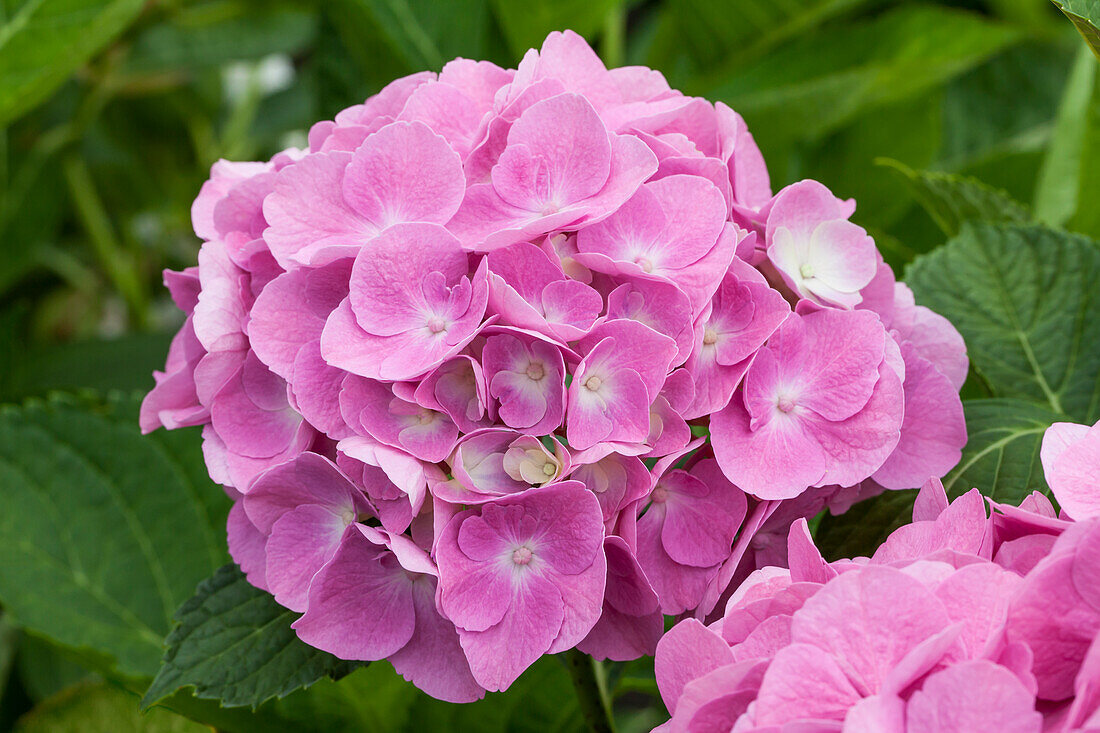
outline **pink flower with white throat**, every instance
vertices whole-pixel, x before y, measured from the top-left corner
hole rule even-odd
[[[773,201],[766,225],[767,255],[789,286],[800,296],[821,304],[845,308],[855,307],[861,300],[859,291],[870,283],[875,274],[877,264],[875,244],[862,228],[848,221],[854,209],[854,202],[841,202],[819,182],[807,180],[791,185],[779,192]]]

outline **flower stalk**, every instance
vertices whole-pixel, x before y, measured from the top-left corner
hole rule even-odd
[[[593,733],[614,733],[615,729],[605,671],[601,662],[575,649],[571,649],[561,657],[570,675],[588,729]]]

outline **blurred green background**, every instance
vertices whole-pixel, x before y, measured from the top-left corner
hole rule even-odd
[[[160,283],[162,269],[193,265],[199,244],[190,228],[190,204],[216,159],[264,159],[286,146],[303,146],[309,125],[363,99],[394,78],[465,56],[512,66],[551,29],[571,28],[585,35],[609,65],[643,64],[662,70],[675,88],[729,104],[744,116],[764,153],[775,188],[811,176],[859,203],[855,220],[869,230],[895,268],[944,242],[946,228],[920,206],[906,169],[971,175],[1031,206],[1038,221],[1100,235],[1097,207],[1076,199],[1100,188],[1087,156],[1098,157],[1100,98],[1093,90],[1096,65],[1072,27],[1049,0],[961,0],[941,3],[881,0],[334,0],[300,3],[251,0],[0,0],[0,404],[58,390],[132,391],[151,387],[150,371],[162,364],[172,332],[182,320]],[[135,698],[87,679],[85,670],[48,643],[15,631],[0,614],[0,730],[45,700],[20,730],[90,730],[93,719],[110,721],[103,730],[191,730],[181,718],[137,718]],[[659,712],[642,711],[637,727],[660,722]],[[652,679],[633,682],[652,698]]]

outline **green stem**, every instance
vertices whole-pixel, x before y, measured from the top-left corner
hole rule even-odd
[[[568,670],[576,692],[582,713],[589,729],[593,733],[614,733],[615,729],[607,686],[606,674],[602,663],[573,648],[561,656]]]
[[[626,3],[618,3],[609,11],[605,17],[600,45],[604,62],[610,68],[622,66],[625,60],[625,47]]]
[[[125,301],[136,326],[140,329],[145,326],[147,313],[147,299],[135,260],[122,248],[102,201],[97,192],[85,162],[74,154],[63,161],[63,172],[80,220],[87,234],[97,259],[103,267],[107,275]]]

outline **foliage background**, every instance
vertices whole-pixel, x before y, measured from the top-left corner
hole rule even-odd
[[[307,126],[365,98],[391,79],[463,56],[512,66],[550,30],[570,27],[587,36],[610,66],[641,63],[662,70],[675,88],[728,103],[745,117],[765,155],[775,188],[811,176],[859,203],[855,220],[870,231],[899,276],[914,258],[958,237],[913,268],[910,279],[921,301],[945,311],[983,352],[965,389],[972,444],[954,481],[1018,499],[1024,488],[1043,487],[1035,462],[1036,435],[1053,419],[1097,420],[1100,310],[1091,274],[1100,272],[1095,242],[1063,232],[1100,233],[1100,93],[1095,91],[1096,63],[1067,19],[1048,0],[446,0],[0,0],[0,404],[0,486],[0,730],[192,730],[194,724],[161,708],[141,718],[137,701],[155,674],[174,611],[226,559],[223,534],[226,500],[205,476],[194,432],[137,438],[133,392],[149,388],[180,318],[160,284],[160,271],[194,264],[198,243],[190,228],[189,206],[215,159],[264,159],[284,146],[304,145]],[[177,692],[167,706],[224,730],[392,730],[477,724],[482,730],[569,729],[583,725],[562,666],[544,659],[508,693],[462,709],[432,704],[380,663],[249,711]],[[899,492],[821,523],[817,539],[833,553],[857,553],[874,539],[852,528],[880,529],[904,519],[912,494]],[[644,730],[663,719],[649,667],[643,662],[609,669],[621,730]],[[1034,295],[1030,310],[975,311],[958,296],[972,290],[992,302],[1001,290]],[[991,279],[983,254],[1023,264]],[[1055,325],[1065,312],[1080,315],[1066,334]],[[1086,19],[1096,0],[1067,0]],[[1033,358],[1012,362],[1021,337]],[[1004,229],[1031,219],[1054,228]],[[1044,315],[1050,291],[1064,296]],[[975,229],[971,219],[1003,222]]]

